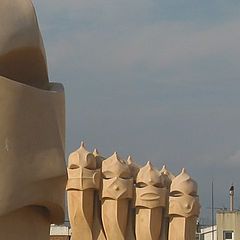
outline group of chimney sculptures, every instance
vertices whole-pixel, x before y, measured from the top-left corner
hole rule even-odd
[[[64,221],[64,198],[66,183],[68,199],[69,215],[72,231],[72,240],[135,240],[193,240],[195,236],[196,219],[199,213],[199,205],[197,193],[197,185],[184,170],[176,178],[164,167],[159,171],[149,162],[143,167],[137,166],[130,158],[126,161],[121,159],[116,153],[106,159],[99,155],[97,151],[89,152],[82,146],[70,155],[67,169],[68,175],[68,181],[66,176],[65,157],[65,117],[64,90],[61,84],[49,83],[47,69],[46,56],[34,8],[30,0],[0,0],[0,20],[1,24],[0,45],[0,165],[2,170],[0,176],[0,239],[13,240],[49,240],[50,223],[59,224]]]
[[[68,174],[67,191],[69,215],[72,231],[72,240],[84,239],[87,240],[151,240],[194,240],[197,220],[199,214],[200,206],[197,191],[197,184],[187,173],[185,169],[176,177],[163,166],[162,170],[158,170],[149,162],[143,167],[138,166],[130,157],[126,160],[121,159],[116,152],[112,156],[105,158],[100,155],[97,150],[90,152],[85,149],[83,142],[78,150],[70,154],[68,161]]]

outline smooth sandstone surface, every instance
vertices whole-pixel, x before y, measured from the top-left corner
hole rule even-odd
[[[169,240],[190,240],[195,239],[197,221],[197,217],[199,216],[200,207],[199,198],[197,194],[198,187],[196,182],[189,176],[187,172],[183,169],[181,173],[173,179],[171,185],[170,189],[169,206],[170,224],[169,222]]]
[[[129,214],[130,201],[133,196],[133,179],[131,171],[128,165],[124,160],[120,158],[116,152],[113,155],[106,159],[102,163],[102,189],[101,193],[102,209],[102,220],[105,233],[107,239],[111,239],[122,240],[126,239]]]
[[[149,161],[138,173],[136,180],[136,195],[135,199],[136,215],[136,222],[135,226],[136,230],[136,238],[139,240],[151,239],[154,240],[159,240],[162,228],[163,214],[163,210],[166,206],[167,196],[167,192],[163,185],[163,180],[161,175],[157,170],[153,168],[152,164]]]
[[[0,166],[3,170],[0,176],[0,194],[1,198],[0,205],[0,229],[1,235],[6,226],[1,224],[1,219],[10,213],[14,220],[13,212],[27,206],[39,206],[43,208],[43,215],[45,216],[46,208],[49,214],[45,219],[47,224],[46,233],[49,233],[49,222],[54,223],[61,223],[64,219],[64,194],[66,179],[65,174],[64,151],[64,95],[62,87],[55,84],[51,86],[52,91],[46,91],[15,82],[6,78],[0,77],[0,102],[1,106],[0,113]],[[31,222],[28,218],[32,219],[33,215],[23,214],[23,218],[18,220]],[[21,230],[26,233],[32,228],[29,224],[26,229]],[[9,224],[9,231],[14,227]],[[4,239],[15,240],[14,238],[6,238]],[[40,231],[41,225],[38,232]]]
[[[49,239],[50,222],[46,220],[48,217],[48,212],[46,209],[39,207],[25,207],[25,208],[18,210],[0,218],[1,234],[1,239],[11,240],[14,239],[23,240],[40,240]],[[22,231],[24,230],[28,229],[28,231]],[[48,229],[48,231],[45,230]]]
[[[79,149],[78,149],[69,156],[68,165],[68,175],[67,192],[69,211],[69,217],[71,225],[72,231],[72,240],[85,239],[93,239],[93,231],[92,229],[94,221],[94,215],[95,189],[99,189],[99,183],[100,173],[97,169],[97,161],[93,153],[87,151],[82,143]]]
[[[48,87],[48,78],[46,58],[43,43],[34,8],[30,0],[0,0],[0,20],[1,24],[0,37],[0,75],[16,81],[30,85],[35,87],[47,89]]]
[[[64,99],[63,90],[60,85],[53,85],[52,89],[56,88],[56,90],[48,91],[38,89],[0,77],[0,101],[1,105],[0,112],[0,142],[1,146],[0,151],[0,167],[5,170],[0,174],[0,194],[1,198],[0,205],[0,216],[25,206],[32,205],[37,205],[47,207],[53,213],[51,217],[59,223],[63,217],[63,200],[65,177],[64,148]],[[56,194],[60,191],[60,195]]]
[[[49,239],[49,228],[51,223],[62,223],[64,219],[64,194],[66,181],[65,156],[65,105],[64,90],[61,84],[49,83],[48,79],[46,58],[40,31],[38,25],[34,8],[30,0],[0,0],[0,20],[1,24],[0,35],[0,152],[0,166],[2,170],[0,177],[0,225],[1,239],[15,240],[19,239],[23,240],[38,239],[45,240]]]

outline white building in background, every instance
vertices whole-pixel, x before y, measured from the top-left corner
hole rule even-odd
[[[207,227],[200,229],[200,231],[201,232],[197,233],[197,239],[200,240],[217,240],[217,226],[215,225],[216,226],[211,227],[213,226]]]
[[[208,227],[200,229],[200,231],[197,235],[197,240],[240,240],[240,210],[232,210],[234,211],[226,210],[222,210],[217,212],[216,217],[216,225],[212,227]]]
[[[240,211],[238,210],[234,210],[232,211],[218,211],[216,221],[217,219],[217,240],[239,240],[240,238]]]

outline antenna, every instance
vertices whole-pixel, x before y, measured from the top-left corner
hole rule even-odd
[[[211,192],[212,194],[211,195],[212,199],[211,197],[212,212],[212,220],[211,218],[212,222],[212,240],[214,240],[214,187],[213,180],[212,178]]]

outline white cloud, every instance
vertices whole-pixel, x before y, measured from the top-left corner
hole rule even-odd
[[[60,68],[68,62],[71,61],[76,67],[88,72],[94,70],[97,74],[109,72],[119,74],[123,72],[128,73],[137,73],[142,70],[149,72],[149,74],[157,74],[161,75],[161,70],[186,71],[191,72],[191,66],[197,66],[198,61],[204,61],[208,59],[221,59],[226,61],[236,67],[240,59],[240,47],[239,49],[240,33],[238,30],[240,21],[236,21],[212,28],[201,30],[196,29],[194,25],[164,22],[158,24],[130,27],[123,30],[117,26],[115,30],[109,29],[103,31],[96,29],[92,30],[84,29],[76,29],[69,34],[63,35],[61,39],[54,39],[50,48],[50,57],[55,66],[60,66]],[[236,71],[240,73],[237,66]],[[220,72],[225,69],[219,69]],[[194,81],[194,79],[189,80]]]
[[[207,60],[217,61],[221,60],[227,62],[227,67],[231,66],[234,70],[236,75],[240,73],[238,66],[240,51],[239,45],[240,37],[239,26],[240,22],[240,18],[233,19],[224,21],[220,23],[203,27],[201,24],[188,21],[177,21],[173,19],[169,21],[158,20],[150,21],[149,18],[153,12],[155,6],[154,1],[140,0],[129,1],[125,0],[120,1],[116,0],[49,0],[36,1],[35,2],[39,11],[40,23],[48,40],[47,45],[49,54],[49,62],[55,67],[68,71],[68,64],[70,61],[74,68],[79,69],[85,72],[96,72],[96,75],[113,74],[122,74],[123,72],[131,78],[138,77],[139,72],[143,71],[149,75],[161,76],[163,71],[168,71],[175,72],[175,76],[172,75],[172,80],[178,81],[178,76],[186,77],[185,81],[198,81],[191,74],[191,67],[196,72],[198,64]],[[225,70],[220,66],[220,73]],[[57,34],[54,33],[58,30]]]

